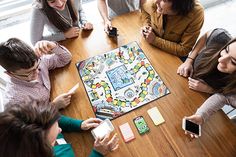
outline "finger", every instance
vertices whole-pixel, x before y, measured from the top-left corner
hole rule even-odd
[[[88,129],[97,127],[99,124],[97,123],[87,123],[87,127],[86,128]]]
[[[180,67],[178,67],[177,72],[177,74],[180,74]]]
[[[98,118],[90,118],[86,120],[87,122],[92,123],[98,123],[98,124],[102,122],[102,120]]]
[[[108,134],[102,139],[101,143],[104,144],[108,142],[110,134]]]
[[[50,51],[51,51],[50,43],[48,42],[43,42],[42,45],[43,43],[43,48],[46,54],[47,53]]]
[[[194,135],[192,134],[189,135],[191,136],[189,137],[194,138]]]
[[[98,145],[100,142],[100,138],[96,138],[94,144],[94,145]]]
[[[71,93],[65,93],[64,92],[63,97],[67,98],[65,97],[72,97],[70,96],[74,94]]]
[[[112,146],[113,145],[117,142],[118,142],[117,134],[116,133],[108,143],[108,145]]]
[[[193,75],[193,70],[191,70],[190,73],[190,77],[194,76]]]
[[[194,83],[198,82],[199,81],[190,77],[188,77],[188,80]]]
[[[118,149],[119,147],[118,143],[116,146],[117,147],[112,148],[111,151],[114,151]]]
[[[118,145],[118,140],[120,139],[116,138],[118,137],[114,135],[112,139],[108,142],[108,147],[111,151],[112,150]]]
[[[189,71],[186,69],[184,69],[183,72],[183,76],[186,77],[188,76]]]

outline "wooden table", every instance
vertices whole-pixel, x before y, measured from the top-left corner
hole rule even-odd
[[[103,53],[121,46],[133,41],[137,41],[155,69],[170,90],[170,94],[139,108],[112,121],[116,131],[120,139],[118,150],[107,155],[115,157],[167,157],[175,156],[198,157],[202,156],[223,157],[231,157],[236,156],[236,128],[223,112],[220,111],[214,115],[202,126],[202,138],[192,140],[184,134],[181,126],[183,117],[194,113],[199,106],[203,103],[207,96],[191,90],[188,88],[187,79],[177,75],[176,70],[181,63],[178,58],[162,51],[148,44],[140,35],[140,25],[139,12],[135,12],[124,15],[118,17],[113,20],[113,25],[118,28],[119,32],[117,40],[109,38],[103,31],[103,25],[100,23],[94,26],[93,32],[82,32],[80,37],[62,42],[72,53],[73,58],[70,64],[63,68],[55,70],[51,73],[52,91],[52,97],[67,91],[78,82],[81,85],[72,99],[71,105],[65,109],[62,113],[71,117],[82,119],[86,119],[90,117],[95,117],[85,90],[75,65],[77,62],[99,54]],[[79,133],[71,133],[65,134],[68,141],[72,143],[73,148],[77,156],[83,157],[88,156],[93,146],[94,141],[90,131]],[[136,139],[128,143],[124,143],[121,134],[118,129],[118,126],[126,122],[128,121],[135,135]],[[133,123],[133,118],[141,115],[144,117],[150,128],[150,132],[144,135],[139,135]],[[165,123],[159,126],[155,126],[148,115],[147,110],[156,105],[165,119]]]

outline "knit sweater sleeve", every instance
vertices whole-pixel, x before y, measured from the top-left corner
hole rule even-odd
[[[81,131],[81,125],[83,121],[81,120],[75,119],[65,116],[62,115],[60,119],[59,120],[59,125],[61,128],[63,132],[68,132]]]
[[[225,105],[230,105],[234,107],[236,107],[236,94],[228,96],[222,95],[224,94],[216,93],[210,97],[200,106],[195,114],[200,115],[203,119],[205,121],[214,113],[218,111],[220,109]]]

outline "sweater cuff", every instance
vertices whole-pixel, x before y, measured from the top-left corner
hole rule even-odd
[[[103,155],[94,149],[91,151],[91,152],[89,157],[103,157]]]

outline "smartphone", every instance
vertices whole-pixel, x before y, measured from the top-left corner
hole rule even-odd
[[[99,126],[98,126],[92,130],[91,131],[92,134],[95,139],[100,138],[98,139],[103,139],[107,134],[111,133],[114,129],[114,127],[109,119],[105,119],[104,121],[99,124]]]
[[[139,116],[133,119],[133,120],[136,127],[139,133],[139,134],[143,134],[147,132],[149,132],[150,129],[149,128],[143,117],[144,116]]]
[[[109,30],[108,34],[110,37],[114,37],[117,36],[117,28],[113,27],[111,28],[113,29]]]
[[[196,136],[201,136],[201,125],[199,125],[191,121],[184,118],[182,121],[182,126],[183,130],[184,130],[193,134],[198,135]]]

